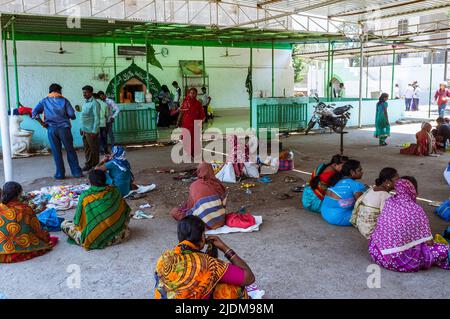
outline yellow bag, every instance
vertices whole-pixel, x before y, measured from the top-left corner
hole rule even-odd
[[[435,234],[434,241],[436,243],[444,244],[445,245],[450,246],[450,245],[446,239],[442,236],[439,234]]]

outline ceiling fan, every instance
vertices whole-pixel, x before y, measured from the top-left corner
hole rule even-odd
[[[221,57],[228,57],[241,56],[238,54],[229,54],[229,52],[228,48],[226,48],[225,53],[224,55],[221,55]]]
[[[66,51],[68,50],[63,49],[62,42],[60,39],[60,46],[59,51],[46,51],[50,53],[61,54],[71,54],[73,53]]]

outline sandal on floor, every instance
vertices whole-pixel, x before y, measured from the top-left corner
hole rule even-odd
[[[298,193],[303,192],[305,187],[303,186],[299,186],[295,187],[291,190],[294,192]]]

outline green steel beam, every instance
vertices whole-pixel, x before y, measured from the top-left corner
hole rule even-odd
[[[252,70],[253,66],[253,48],[254,47],[250,46],[250,64],[249,69],[250,67],[250,72],[252,79],[252,87],[253,85],[253,74]],[[250,128],[252,128],[253,127],[252,122],[253,118],[252,95],[249,95],[250,113]]]
[[[332,42],[331,45],[331,61],[330,76],[329,81],[331,82],[332,79],[334,74],[334,42]],[[330,98],[332,102],[333,100],[334,91],[333,93],[333,87],[330,82]]]
[[[205,78],[206,74],[205,71],[206,73],[205,67],[206,69],[205,62],[205,47],[206,46],[202,45],[202,69],[203,86],[205,86]],[[209,93],[209,89],[208,87],[208,91]]]
[[[272,97],[276,96],[275,95],[275,66],[274,61],[275,63],[274,45],[274,41],[272,41],[272,51],[271,49],[272,55],[272,88]]]
[[[20,98],[19,83],[18,72],[17,53],[16,39],[15,28],[15,21],[13,21],[11,25],[12,38],[13,44],[13,50],[14,64],[15,82],[16,102],[17,109],[20,105]]]
[[[114,40],[113,45],[113,51],[114,69],[114,83],[115,101],[117,103],[119,103],[119,95],[117,85],[117,65],[116,48],[116,43]]]
[[[393,46],[392,64],[392,68],[391,85],[391,97],[393,100],[394,96],[394,90],[395,72],[395,58],[396,54],[395,50],[395,46]]]
[[[432,82],[433,64],[433,59],[434,51],[431,51],[430,56],[430,68],[429,85],[429,89],[430,87],[429,94],[429,103],[428,114],[428,118],[432,117],[431,116],[431,108],[432,90]],[[420,106],[417,106],[417,110],[418,108]]]
[[[11,109],[10,95],[9,78],[8,56],[7,37],[7,31],[3,31],[4,52],[5,70],[6,91],[8,107],[8,111],[12,110]]]

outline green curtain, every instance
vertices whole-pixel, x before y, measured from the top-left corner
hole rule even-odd
[[[147,43],[147,56],[146,54],[147,63],[155,66],[163,70],[163,68],[161,64],[156,58],[155,54],[155,50],[151,44],[149,43]]]

